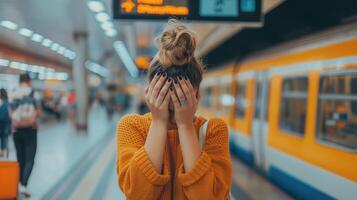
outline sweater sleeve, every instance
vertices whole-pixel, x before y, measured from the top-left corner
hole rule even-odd
[[[200,156],[190,171],[185,172],[183,165],[180,166],[178,177],[182,185],[186,197],[191,200],[202,199],[212,200],[217,199],[227,199],[231,187],[232,175],[232,165],[229,152],[228,129],[224,121],[220,119],[210,119],[205,146]]]
[[[170,176],[169,174],[159,174],[154,167],[145,150],[144,147],[145,140],[142,132],[144,128],[139,126],[140,122],[137,115],[127,115],[122,118],[118,124],[117,129],[117,171],[119,179],[119,186],[129,200],[153,199],[157,199],[160,195],[166,183],[168,183]]]

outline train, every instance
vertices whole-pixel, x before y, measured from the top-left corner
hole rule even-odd
[[[214,116],[218,116],[225,120],[230,129],[230,149],[232,154],[257,170],[296,199],[357,199],[357,193],[357,23],[350,23],[288,41],[250,55],[243,59],[231,61],[206,72],[200,90],[200,97],[199,114],[208,119]]]

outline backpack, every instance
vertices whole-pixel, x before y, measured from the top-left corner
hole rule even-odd
[[[207,132],[208,126],[208,120],[206,120],[203,125],[202,124],[199,130],[199,142],[201,149],[202,151],[205,144]],[[235,199],[232,194],[233,193],[229,192],[229,197],[228,195],[227,200],[235,200]]]
[[[16,128],[28,128],[32,127],[36,125],[37,114],[36,109],[36,101],[34,97],[34,91],[32,90],[30,94],[19,99],[14,99],[13,105],[12,106],[13,110],[12,119],[13,127]]]
[[[9,112],[9,103],[7,101],[3,101],[1,106],[0,107],[0,124],[9,124],[11,120],[10,121]]]

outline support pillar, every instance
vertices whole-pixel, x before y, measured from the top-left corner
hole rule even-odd
[[[87,33],[75,33],[74,36],[75,47],[76,57],[73,63],[73,80],[74,88],[76,95],[76,107],[77,105],[76,114],[76,126],[77,130],[87,130],[88,110],[88,90],[87,71],[85,67],[85,63],[87,59]]]

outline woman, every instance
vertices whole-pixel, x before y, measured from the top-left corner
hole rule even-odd
[[[167,27],[156,40],[159,50],[150,65],[149,74],[149,84],[145,91],[145,98],[151,112],[144,115],[126,115],[120,121],[117,128],[117,144],[118,150],[117,169],[120,187],[129,200],[173,199],[177,200],[186,199],[206,199],[228,199],[231,184],[232,167],[229,152],[228,139],[228,130],[226,125],[220,118],[209,119],[204,149],[200,148],[198,136],[199,127],[206,121],[203,117],[195,116],[198,102],[199,87],[202,79],[203,66],[194,55],[196,40],[193,32],[177,21],[169,20],[171,26]]]
[[[4,156],[8,157],[9,153],[8,148],[8,137],[11,130],[11,122],[9,112],[9,107],[8,96],[6,90],[2,88],[1,90],[0,88],[0,138],[1,142],[0,157]]]

